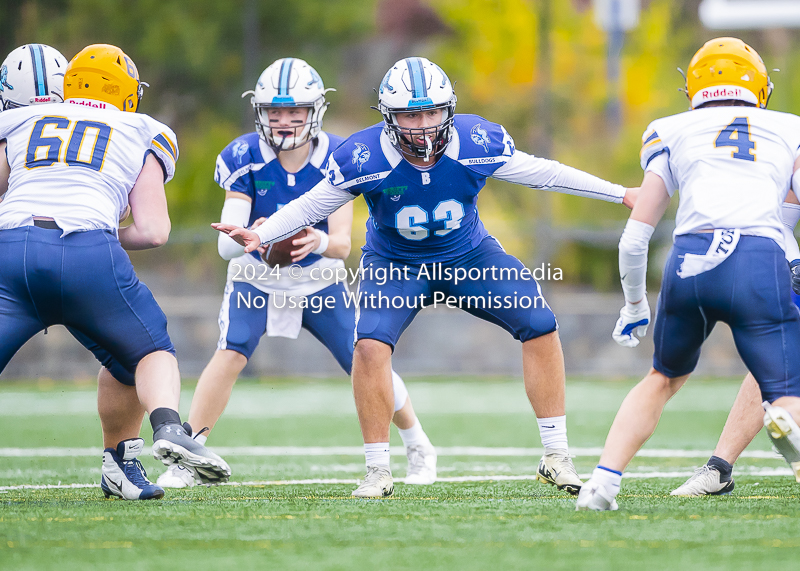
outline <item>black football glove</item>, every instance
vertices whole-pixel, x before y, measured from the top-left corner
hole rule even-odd
[[[791,275],[792,289],[794,293],[800,295],[800,259],[797,259],[790,262],[790,269]]]

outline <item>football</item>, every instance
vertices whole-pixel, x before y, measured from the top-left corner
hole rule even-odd
[[[293,240],[307,236],[309,232],[308,228],[304,228],[295,234],[281,241],[269,245],[262,258],[269,266],[284,266],[292,264],[291,252],[299,249],[301,247],[293,245]]]

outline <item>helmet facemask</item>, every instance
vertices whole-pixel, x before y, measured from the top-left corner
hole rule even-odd
[[[408,157],[421,158],[427,162],[443,153],[453,134],[454,115],[456,99],[454,94],[451,100],[442,104],[400,109],[391,109],[381,103],[378,108],[383,116],[385,124],[385,131],[392,145],[402,154]],[[443,109],[443,121],[437,125],[423,128],[413,128],[401,127],[397,121],[397,114],[416,112],[422,113],[435,109]],[[423,146],[413,142],[418,137],[422,137],[425,142]]]
[[[252,96],[250,100],[255,112],[255,126],[260,138],[270,146],[276,153],[300,148],[317,138],[322,129],[322,120],[328,105],[324,95],[333,89],[326,89],[318,73],[306,61],[296,58],[282,58],[275,61],[261,73],[254,90],[246,92],[241,96]],[[308,114],[304,122],[278,129],[270,123],[269,112],[275,109],[296,109],[299,108],[308,109]]]
[[[251,102],[255,112],[255,127],[261,138],[276,152],[292,150],[302,147],[317,137],[322,127],[322,119],[329,103],[325,101],[325,97],[320,97],[310,105],[284,105],[269,103],[257,103],[252,97]],[[275,109],[289,109],[291,108],[307,109],[308,113],[304,122],[287,126],[277,127],[270,124],[269,111]],[[243,95],[252,94],[248,92]]]

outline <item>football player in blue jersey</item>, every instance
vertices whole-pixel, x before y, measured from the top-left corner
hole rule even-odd
[[[539,479],[575,495],[582,485],[569,455],[566,430],[564,362],[555,317],[542,296],[540,287],[522,263],[507,253],[486,230],[477,213],[477,197],[489,176],[533,188],[561,192],[632,205],[635,193],[554,161],[538,158],[516,150],[513,139],[502,126],[475,115],[455,114],[456,98],[449,78],[438,65],[422,57],[409,57],[391,66],[380,84],[378,108],[384,121],[349,137],[332,154],[327,165],[327,178],[253,231],[231,224],[213,224],[250,251],[294,233],[296,229],[323,218],[362,194],[368,204],[367,241],[363,250],[352,380],[356,405],[365,445],[367,476],[353,494],[357,497],[383,497],[393,494],[393,481],[389,466],[389,425],[392,414],[391,356],[399,337],[421,309],[432,305],[456,307],[501,326],[522,343],[524,383],[537,418],[545,451],[537,472]]]
[[[161,498],[165,490],[149,482],[138,458],[145,442],[138,437],[145,409],[149,411],[154,433],[154,455],[166,463],[182,462],[207,482],[226,481],[231,471],[223,460],[194,441],[183,431],[177,411],[180,378],[165,318],[149,290],[137,278],[124,249],[148,249],[164,244],[171,230],[163,186],[173,175],[177,150],[169,127],[136,112],[142,87],[135,65],[117,46],[89,45],[67,64],[63,56],[51,47],[30,43],[10,53],[0,72],[4,112],[0,116],[0,192],[9,190],[0,206],[0,312],[5,316],[0,325],[0,372],[26,339],[51,325],[62,324],[116,374],[103,369],[99,377],[98,402],[104,441],[101,487],[105,495],[131,500]],[[119,220],[132,210],[133,224],[119,229]],[[80,149],[82,140],[92,140],[87,154]],[[61,137],[44,137],[44,127]],[[68,141],[65,154],[58,151]]]
[[[190,426],[212,429],[223,412],[237,378],[252,355],[263,335],[297,338],[302,326],[328,348],[344,371],[350,375],[353,359],[353,331],[355,323],[355,305],[348,302],[346,284],[321,276],[346,273],[343,261],[351,251],[352,203],[346,203],[293,239],[292,264],[303,271],[298,275],[284,267],[267,267],[257,251],[246,254],[243,247],[224,234],[219,234],[219,255],[229,261],[228,277],[219,318],[221,333],[217,350],[198,381],[189,416]],[[280,58],[260,75],[251,99],[255,114],[256,131],[238,137],[218,155],[214,180],[227,192],[221,218],[227,224],[255,227],[326,178],[324,167],[332,151],[343,141],[340,137],[322,131],[322,119],[327,107],[324,84],[315,69],[299,58]],[[406,484],[432,484],[436,477],[436,453],[416,416],[402,379],[392,370],[393,419],[407,448],[408,466]],[[194,484],[191,472],[174,465],[157,480],[164,487],[186,487]],[[204,428],[195,438],[203,444],[208,435]]]

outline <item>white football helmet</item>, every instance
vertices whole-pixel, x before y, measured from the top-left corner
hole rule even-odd
[[[303,60],[296,58],[283,58],[276,61],[264,70],[259,78],[255,90],[246,92],[242,96],[251,95],[251,103],[255,111],[255,122],[257,133],[277,152],[298,148],[316,138],[322,128],[322,119],[329,104],[325,99],[325,93],[336,89],[326,89],[317,71]],[[271,108],[301,107],[309,109],[308,118],[304,124],[290,128],[293,132],[293,136],[274,134],[270,127],[268,113]]]
[[[68,64],[64,56],[56,49],[43,44],[26,44],[11,51],[0,68],[0,105],[3,110],[27,106],[33,104],[63,102],[63,96],[64,74]]]
[[[442,153],[453,136],[454,115],[457,99],[449,78],[439,66],[425,58],[419,57],[410,57],[399,61],[387,71],[379,88],[379,110],[383,116],[385,124],[385,130],[392,144],[403,154],[427,160]],[[400,128],[396,119],[396,113],[418,112],[433,109],[445,109],[443,120],[436,128],[437,130],[433,139],[425,138],[425,145],[421,146],[413,142],[413,136],[418,130],[426,133],[427,129],[412,129]]]

